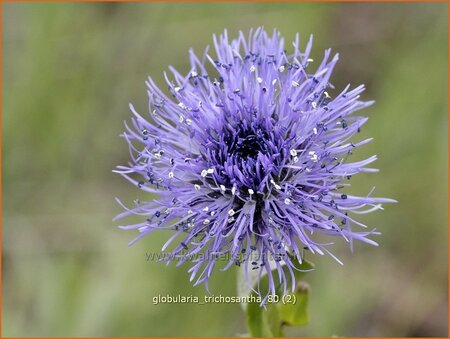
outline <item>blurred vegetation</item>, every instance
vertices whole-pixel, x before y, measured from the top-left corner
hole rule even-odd
[[[171,64],[183,72],[188,71],[187,51],[191,46],[199,53],[211,42],[211,35],[228,28],[231,34],[261,25],[280,29],[288,42],[300,31],[304,43],[311,32],[315,38],[314,54],[317,61],[325,48],[331,47],[342,56],[333,79],[338,90],[347,84],[365,83],[368,88],[364,98],[377,100],[376,104],[365,112],[370,118],[360,137],[375,136],[375,141],[355,154],[355,159],[378,153],[380,173],[352,178],[353,191],[364,195],[375,184],[377,195],[395,198],[400,203],[387,206],[385,211],[363,216],[363,220],[381,231],[378,248],[357,244],[352,255],[344,244],[336,245],[336,252],[345,263],[342,267],[328,257],[310,257],[318,269],[306,277],[312,288],[309,326],[288,331],[291,336],[447,336],[447,266],[447,3],[153,3],[7,3],[3,5],[3,105],[2,110],[3,174],[3,297],[2,336],[232,336],[246,332],[243,314],[238,304],[178,305],[153,305],[152,299],[159,294],[205,295],[204,286],[192,287],[185,266],[181,268],[145,261],[145,251],[158,251],[167,234],[154,234],[129,249],[126,244],[134,235],[117,229],[110,219],[121,210],[114,200],[115,195],[131,204],[138,191],[111,171],[115,165],[127,163],[127,145],[118,136],[130,114],[126,105],[132,101],[141,113],[146,110],[147,102],[144,81],[149,74],[164,88],[162,72]],[[223,273],[217,272],[211,283],[212,294],[236,295],[235,269]]]

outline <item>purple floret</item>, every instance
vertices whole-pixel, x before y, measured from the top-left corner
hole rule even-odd
[[[329,251],[327,237],[339,237],[352,244],[353,239],[376,245],[368,236],[379,233],[374,230],[353,231],[352,226],[367,227],[354,219],[354,215],[367,213],[382,208],[381,203],[395,202],[390,199],[371,197],[372,191],[365,197],[354,196],[343,192],[351,176],[363,172],[376,172],[376,169],[365,167],[376,160],[376,156],[357,162],[349,162],[348,158],[356,148],[372,141],[368,139],[353,143],[351,138],[368,119],[352,113],[373,104],[358,100],[365,87],[347,88],[332,97],[328,92],[334,87],[328,82],[339,55],[331,56],[331,50],[326,50],[322,61],[315,71],[310,56],[312,37],[308,42],[304,51],[300,51],[298,33],[291,54],[285,50],[284,40],[276,30],[271,37],[260,27],[246,38],[241,31],[237,39],[229,41],[227,31],[214,40],[216,58],[206,51],[201,60],[190,50],[190,72],[184,76],[170,66],[171,76],[166,78],[170,95],[163,94],[150,77],[147,82],[150,114],[142,116],[130,105],[134,117],[123,135],[130,147],[131,161],[128,166],[118,166],[116,171],[142,190],[148,192],[151,201],[137,203],[116,218],[137,215],[145,219],[141,223],[119,227],[140,232],[131,244],[157,230],[172,232],[162,251],[171,245],[166,261],[176,260],[179,265],[187,261],[194,263],[189,271],[196,284],[207,282],[220,258],[227,258],[223,270],[235,265],[243,265],[246,276],[253,269],[261,276],[268,273],[269,287],[267,293],[275,294],[275,276],[286,291],[289,286],[295,287],[294,271],[302,260],[303,251],[334,256]]]

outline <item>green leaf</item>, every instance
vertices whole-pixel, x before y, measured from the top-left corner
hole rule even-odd
[[[283,337],[284,335],[282,328],[282,321],[280,318],[280,316],[277,308],[276,305],[268,305],[266,313],[270,329],[274,337]]]
[[[293,295],[289,295],[285,300],[290,302],[280,303],[278,305],[279,316],[283,324],[294,326],[299,326],[306,325],[309,321],[308,313],[307,311],[309,291],[309,285],[304,282],[300,282],[297,287],[296,291]]]
[[[304,325],[308,323],[308,318],[307,309],[309,288],[306,283],[299,282],[296,292],[283,297],[281,291],[277,292],[278,302],[274,303],[267,303],[265,308],[260,306],[258,302],[240,304],[246,313],[247,325],[251,336],[256,337],[279,337],[283,336],[282,325]],[[256,293],[249,287],[244,277],[243,267],[241,265],[241,271],[238,277],[238,292],[239,296],[244,297],[251,295],[256,297]],[[248,273],[248,278],[252,286],[255,287],[258,280],[258,272],[250,270]],[[296,267],[300,270],[312,270],[315,265],[303,259],[301,264]],[[301,272],[294,270],[296,280],[300,281],[306,272]],[[261,286],[266,286],[267,282],[267,275],[265,274],[259,278]],[[275,270],[275,265],[270,266]]]
[[[246,314],[247,318],[247,325],[251,336],[256,337],[273,337],[274,335],[269,324],[268,315],[264,308],[260,307],[259,303],[248,303],[247,308]]]

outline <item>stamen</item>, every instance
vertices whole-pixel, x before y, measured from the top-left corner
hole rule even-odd
[[[314,162],[317,162],[318,161],[318,157],[315,151],[310,151],[308,154],[310,155],[310,159]]]

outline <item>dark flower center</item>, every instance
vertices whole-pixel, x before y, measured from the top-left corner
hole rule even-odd
[[[208,166],[215,168],[216,172],[215,180],[211,180],[211,185],[223,186],[226,191],[240,192],[241,196],[257,199],[259,195],[264,194],[269,186],[279,182],[285,158],[289,156],[289,144],[292,136],[286,140],[286,130],[277,124],[276,119],[266,119],[253,117],[253,119],[242,119],[232,116],[227,116],[226,124],[223,124],[224,128],[216,133],[209,133],[212,147],[205,149],[210,160]]]
[[[235,147],[235,153],[236,153],[242,158],[249,158],[247,157],[255,158],[259,151],[261,151],[261,145],[256,136],[257,135],[249,135],[243,139],[239,139]]]
[[[237,141],[234,145],[230,145],[231,147],[230,151],[238,156],[242,159],[252,158],[256,158],[259,152],[265,152],[265,140],[259,137],[254,134],[250,134],[246,136],[244,135],[240,135]]]

